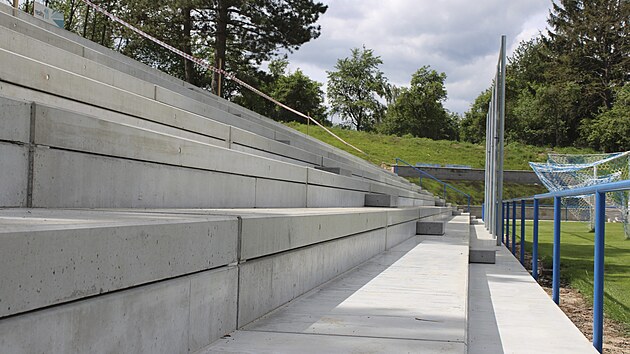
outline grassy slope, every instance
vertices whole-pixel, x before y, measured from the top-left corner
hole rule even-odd
[[[469,165],[475,168],[483,168],[485,161],[485,145],[479,145],[461,142],[445,141],[436,141],[424,138],[400,137],[332,128],[331,130],[349,143],[366,152],[367,156],[360,153],[345,145],[318,127],[311,125],[308,129],[308,135],[340,148],[367,160],[379,165],[384,162],[392,165],[396,156],[412,164],[417,162],[441,164],[454,164]],[[505,161],[505,170],[530,170],[528,162],[546,162],[547,154],[551,149],[523,145],[516,143],[506,144]],[[570,148],[561,148],[552,150],[559,153],[593,153],[593,151]],[[292,123],[289,126],[303,133],[307,133],[307,125]]]
[[[333,132],[349,143],[366,152],[367,156],[345,145],[318,127],[311,125],[308,129],[308,135],[356,155],[378,165],[382,163],[394,164],[396,156],[412,164],[417,162],[439,164],[453,164],[468,165],[474,168],[483,168],[485,163],[485,145],[479,145],[461,142],[447,141],[436,141],[424,138],[400,137],[332,128]],[[527,162],[545,162],[550,149],[523,145],[516,143],[506,144],[505,163],[505,170],[531,170]],[[472,204],[478,205],[482,203],[484,191],[483,181],[475,182],[464,182],[458,181],[449,183],[462,191],[471,195]],[[547,192],[545,188],[541,186],[510,184],[506,184],[504,190],[504,197],[510,198]],[[441,184],[423,179],[423,187],[436,195],[443,196]],[[448,194],[448,201],[463,204],[467,203],[466,198],[453,192]],[[553,150],[560,153],[591,153],[594,151],[569,148],[562,148]],[[307,125],[292,123],[289,126],[303,133],[307,133]],[[418,183],[418,178],[413,181]]]
[[[604,309],[606,315],[625,324],[627,333],[630,333],[630,240],[625,240],[622,223],[607,223],[605,241],[605,284]],[[593,253],[594,233],[589,232],[588,223],[574,222],[564,222],[561,226],[561,277],[569,282],[572,287],[579,290],[583,294],[592,302],[593,286]],[[539,225],[539,251],[540,257],[547,269],[552,269],[553,227],[553,221],[541,221]],[[526,250],[531,251],[532,222],[526,222]],[[517,239],[521,232],[517,231]],[[520,230],[519,225],[516,230]]]

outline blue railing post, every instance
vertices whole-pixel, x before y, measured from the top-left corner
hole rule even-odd
[[[502,241],[504,245],[505,243],[505,202],[501,202],[501,243]]]
[[[512,201],[512,234],[511,251],[513,255],[515,255],[516,227],[516,201]]]
[[[539,200],[534,198],[533,213],[533,228],[532,251],[532,274],[535,280],[538,280],[538,234],[539,212]]]
[[[510,241],[510,203],[508,202],[506,202],[506,246],[508,249],[509,251]]]
[[[485,203],[482,203],[481,207],[482,207],[481,213],[481,217],[482,221],[485,221]]]
[[[595,233],[594,256],[594,282],[593,305],[593,345],[601,354],[602,350],[603,330],[603,311],[604,267],[605,227],[605,217],[606,199],[605,192],[595,192]]]
[[[552,287],[552,295],[553,301],[557,304],[559,304],[559,291],[560,269],[560,238],[561,216],[561,197],[555,196],[554,199],[554,227],[553,250],[553,264]]]
[[[471,197],[470,195],[467,196],[468,204],[468,213],[470,213]]]
[[[446,202],[447,197],[447,193],[446,186],[444,183],[443,188],[443,197]]]
[[[521,200],[521,223],[520,227],[521,229],[520,250],[520,261],[522,265],[524,265],[525,247],[525,207],[526,205],[525,200]]]

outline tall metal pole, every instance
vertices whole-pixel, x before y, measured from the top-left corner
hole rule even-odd
[[[497,82],[499,94],[498,111],[497,138],[497,152],[496,157],[497,161],[496,170],[496,192],[495,215],[500,215],[499,209],[501,201],[503,200],[502,192],[503,188],[504,149],[504,138],[505,116],[505,94],[506,58],[506,35],[501,35],[500,68],[500,80]],[[497,236],[497,245],[501,245],[499,238]],[[495,230],[501,229],[498,226]]]
[[[19,5],[19,0],[13,0],[13,7],[16,9],[18,9]]]

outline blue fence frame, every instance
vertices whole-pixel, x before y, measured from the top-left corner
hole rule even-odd
[[[429,178],[438,182],[442,184],[443,188],[443,199],[446,200],[447,198],[447,188],[451,189],[454,191],[467,197],[468,209],[467,211],[470,212],[471,196],[468,194],[462,191],[447,183],[442,181],[426,172],[407,162],[399,158],[395,158],[396,164],[394,167],[394,172],[397,173],[397,168],[399,161],[406,165],[410,167],[420,174],[420,185],[422,188],[422,179],[424,175],[426,179]]]
[[[540,194],[531,197],[517,198],[503,201],[503,205],[506,211],[504,215],[504,223],[507,231],[505,240],[509,243],[509,207],[511,202],[513,206],[512,231],[512,253],[514,254],[516,211],[516,202],[521,201],[521,249],[520,260],[523,265],[525,231],[524,227],[525,221],[525,201],[533,200],[534,213],[533,218],[532,259],[532,274],[534,279],[538,280],[538,244],[539,200],[553,198],[554,202],[553,266],[552,298],[555,303],[559,305],[560,263],[561,216],[561,198],[595,194],[595,229],[594,252],[594,282],[593,305],[593,345],[600,353],[602,352],[603,332],[604,264],[606,193],[617,191],[630,190],[630,179],[622,181],[614,182],[585,187]]]

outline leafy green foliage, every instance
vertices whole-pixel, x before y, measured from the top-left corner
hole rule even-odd
[[[456,114],[450,113],[443,107],[443,103],[447,96],[445,85],[446,74],[435,71],[428,66],[423,66],[412,75],[410,88],[402,88],[397,92],[397,96],[393,103],[389,105],[386,115],[379,130],[388,134],[402,135],[409,134],[416,137],[424,137],[432,139],[457,139],[459,118]]]
[[[486,128],[486,119],[492,94],[491,89],[487,89],[479,95],[464,116],[460,123],[460,138],[465,141],[477,144],[485,140]]]
[[[630,84],[626,84],[624,87],[618,90],[617,96],[612,108],[601,113],[593,123],[591,128],[588,133],[588,139],[589,143],[599,149],[609,152],[630,150]]]
[[[384,99],[389,96],[389,86],[383,72],[378,68],[382,63],[380,57],[374,55],[373,50],[364,47],[352,49],[351,57],[338,60],[334,71],[327,72],[328,76],[327,92],[332,113],[340,116],[342,120],[348,122],[359,131],[368,131],[373,130],[376,124],[380,122],[385,113],[386,107],[378,98]]]
[[[612,109],[620,94],[614,94],[630,82],[630,21],[630,2],[623,0],[561,0],[553,2],[548,21],[550,28],[546,34],[526,42],[522,42],[508,61],[506,89],[506,142],[514,141],[541,146],[587,146],[601,150],[614,151],[629,149],[625,139],[627,123],[619,112],[621,108]],[[463,120],[461,136],[464,140],[478,142],[475,133],[481,135],[487,109],[478,103],[485,102],[485,96],[479,96]]]

